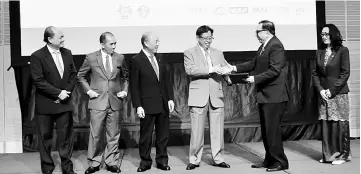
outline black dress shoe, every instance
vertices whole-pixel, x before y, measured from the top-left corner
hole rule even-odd
[[[266,168],[267,167],[264,163],[260,163],[258,164],[253,164],[252,163],[251,168]]]
[[[230,168],[230,165],[224,162],[221,163],[213,165],[219,167],[224,168]]]
[[[140,166],[137,170],[137,172],[143,172],[147,170],[151,169],[151,166]]]
[[[196,168],[197,167],[198,167],[200,166],[195,164],[189,163],[186,168],[186,170],[192,170]]]
[[[107,166],[107,171],[109,171],[113,173],[120,173],[121,172],[120,168],[114,165],[112,166]]]
[[[63,171],[62,174],[78,174],[74,172],[73,169],[69,169],[71,170]]]
[[[170,168],[167,164],[157,164],[157,168],[161,170],[167,171],[171,169]]]
[[[272,172],[284,170],[289,169],[287,167],[283,167],[279,165],[271,167],[270,167],[265,170],[268,172]]]
[[[42,174],[53,174],[53,170],[48,170],[50,171],[42,172]]]
[[[96,172],[100,170],[100,167],[98,166],[96,167],[89,167],[85,172],[85,174],[91,174]]]

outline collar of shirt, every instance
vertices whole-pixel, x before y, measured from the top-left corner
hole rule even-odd
[[[151,54],[145,50],[143,48],[142,51],[143,51],[150,61],[151,61]],[[152,56],[155,58],[155,55]]]
[[[110,59],[111,57],[111,55],[106,53],[101,49],[101,54],[104,59],[105,59],[108,54]]]
[[[205,49],[198,44],[198,45],[202,52],[205,57]],[[208,54],[210,54],[210,48],[206,51],[208,51]]]
[[[270,40],[274,37],[272,36],[268,38],[264,43],[262,49],[263,50],[269,41]]]
[[[56,50],[52,48],[48,45],[47,46],[47,47],[50,53],[53,54],[55,51],[55,53],[59,53],[60,55],[60,50],[58,50],[60,49]]]

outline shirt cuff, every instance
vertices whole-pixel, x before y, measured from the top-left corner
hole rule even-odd
[[[93,90],[88,90],[86,94],[90,95],[88,94]]]

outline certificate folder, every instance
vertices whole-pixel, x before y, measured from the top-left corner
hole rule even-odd
[[[249,77],[249,73],[231,73],[233,74],[229,74],[229,78],[231,79],[232,84],[237,84],[248,83],[244,80]]]

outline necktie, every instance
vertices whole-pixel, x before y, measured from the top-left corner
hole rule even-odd
[[[105,66],[106,72],[108,77],[110,78],[111,72],[110,61],[109,60],[110,58],[108,54],[106,57],[106,68]]]
[[[259,55],[261,55],[263,53],[264,49],[264,45],[262,43],[261,47],[262,45],[262,48]]]
[[[205,57],[207,61],[210,72],[211,72],[212,66],[212,62],[209,54],[209,50],[208,49],[204,49],[205,53]]]
[[[157,76],[157,77],[159,81],[159,71],[156,65],[155,61],[155,57],[152,55],[150,55],[151,64]]]
[[[59,54],[61,54],[59,52],[55,51],[54,53],[56,56],[56,62],[55,60],[56,66],[61,77],[62,79],[64,70],[63,66],[62,62],[61,62]]]

